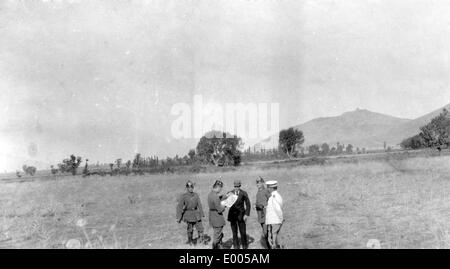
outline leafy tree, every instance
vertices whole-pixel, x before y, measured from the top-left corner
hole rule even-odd
[[[338,155],[343,154],[344,150],[344,146],[342,145],[338,142],[337,144],[336,151],[336,152]]]
[[[68,172],[72,173],[74,175],[78,174],[77,173],[77,169],[80,165],[82,163],[82,159],[80,156],[76,157],[72,154],[69,158],[63,160],[62,163],[58,164],[59,170],[60,168],[61,173]]]
[[[405,139],[400,143],[401,148],[404,149],[417,149],[425,147],[425,142],[421,135],[419,134],[416,135]]]
[[[190,157],[188,155],[184,155],[186,156],[183,156],[182,160],[182,164],[184,165],[188,165],[191,161]]]
[[[58,171],[58,169],[56,169],[55,170],[54,165],[52,165],[50,166],[52,175],[56,175]]]
[[[352,154],[353,152],[353,145],[349,144],[348,144],[346,148],[346,153],[348,154]]]
[[[36,167],[24,165],[23,166],[22,168],[26,175],[34,176],[34,175],[36,172]]]
[[[181,159],[178,155],[178,154],[174,157],[173,161],[175,165],[179,165],[181,163]]]
[[[324,155],[328,155],[330,152],[330,148],[328,144],[327,143],[323,143],[321,146],[321,153]]]
[[[125,165],[127,169],[128,172],[131,166],[131,162],[132,161],[128,160]]]
[[[439,147],[444,146],[448,147],[450,144],[450,114],[448,110],[444,109],[442,113],[438,116],[432,119],[430,123],[420,128],[421,132],[420,134],[426,147]]]
[[[193,163],[194,163],[196,154],[195,149],[190,149],[192,150],[189,150],[188,154],[190,162]]]
[[[142,166],[143,162],[142,157],[141,159],[141,154],[139,153],[138,152],[135,156],[135,157],[133,161],[133,165],[132,163],[133,168],[138,168]]]
[[[166,157],[166,162],[165,162],[167,166],[173,165],[172,164],[172,158],[168,157]]]
[[[242,145],[241,138],[231,134],[217,131],[212,131],[205,134],[199,141],[196,148],[197,156],[203,160],[204,162],[211,163],[217,166],[239,165],[241,161],[241,153],[240,149]]]
[[[284,130],[280,131],[279,136],[279,149],[281,150],[290,157],[294,155],[296,151],[296,147],[299,146],[304,143],[304,136],[302,131],[295,129],[291,127],[291,128]]]
[[[119,167],[119,170],[122,163],[122,159],[120,158],[116,160],[116,165],[118,169]]]
[[[447,109],[443,109],[441,113],[424,126],[420,127],[420,133],[414,136],[404,139],[400,144],[401,148],[406,149],[417,149],[427,147],[436,147],[440,151],[442,146],[449,147],[450,143],[450,114]]]
[[[61,163],[57,164],[57,165],[60,172],[61,173],[63,173],[67,171],[67,168],[65,163]]]

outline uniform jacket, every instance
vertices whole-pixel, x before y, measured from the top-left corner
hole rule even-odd
[[[229,210],[228,215],[228,221],[243,221],[244,215],[250,216],[251,205],[247,192],[240,190],[236,201],[231,207]],[[234,190],[233,189],[232,193],[236,194]]]
[[[223,212],[225,209],[225,207],[221,205],[221,196],[219,196],[216,192],[212,191],[211,191],[208,196],[209,216],[209,222],[212,227],[221,227],[225,226],[225,220],[223,216]]]
[[[258,189],[258,191],[256,195],[256,207],[265,208],[267,205],[268,200],[271,195],[270,191],[266,188],[261,188],[263,189]]]
[[[281,196],[277,191],[273,191],[268,201],[267,207],[266,210],[266,223],[267,225],[274,224],[279,224],[283,223],[283,216],[282,209],[283,201]]]
[[[204,213],[202,207],[200,199],[197,193],[193,193],[187,192],[180,197],[177,208],[177,219],[181,221],[182,219],[186,222],[194,222],[201,221],[201,218],[204,217]]]
[[[257,214],[257,219],[259,223],[264,224],[266,220],[266,210],[268,199],[269,199],[271,195],[270,191],[266,188],[261,188],[263,189],[258,189],[258,191],[256,195],[256,204],[255,202]]]

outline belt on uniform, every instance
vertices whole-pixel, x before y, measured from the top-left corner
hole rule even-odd
[[[194,208],[196,209],[186,209],[186,211],[195,211],[199,208]]]

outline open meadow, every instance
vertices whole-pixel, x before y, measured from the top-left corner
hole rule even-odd
[[[369,239],[379,239],[382,248],[450,248],[450,156],[418,157],[402,159],[371,160],[349,163],[333,163],[324,165],[272,167],[244,166],[235,171],[183,175],[173,174],[130,176],[55,177],[49,180],[36,180],[32,182],[0,182],[0,248],[64,248],[68,239],[80,239],[85,248],[186,248],[186,225],[176,223],[175,210],[177,196],[184,191],[184,185],[188,178],[196,182],[195,191],[200,194],[206,215],[208,212],[206,198],[214,181],[221,177],[225,184],[224,191],[231,190],[233,180],[240,178],[253,203],[256,195],[255,179],[259,176],[278,180],[280,193],[284,199],[284,213],[286,221],[281,232],[285,248],[365,248]],[[256,211],[252,210],[247,226],[251,242],[250,248],[259,248],[260,227],[256,221]],[[231,230],[228,222],[224,229],[224,242],[231,240]],[[212,232],[206,217],[204,223],[206,235],[211,236]],[[211,248],[210,244],[198,245],[193,248]],[[78,225],[84,221],[86,226]]]

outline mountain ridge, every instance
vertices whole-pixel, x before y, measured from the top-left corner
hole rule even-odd
[[[304,133],[305,141],[303,145],[321,144],[326,143],[333,145],[337,143],[351,144],[355,147],[370,149],[376,149],[383,148],[386,141],[387,146],[398,147],[401,141],[406,138],[415,135],[420,131],[420,127],[427,123],[441,112],[445,108],[450,108],[450,103],[442,107],[424,115],[414,119],[406,119],[364,109],[358,109],[345,112],[338,116],[322,117],[316,118],[303,123],[291,127],[301,130]],[[278,140],[277,133],[254,145],[252,148],[256,150],[263,148],[276,148],[278,144]]]

